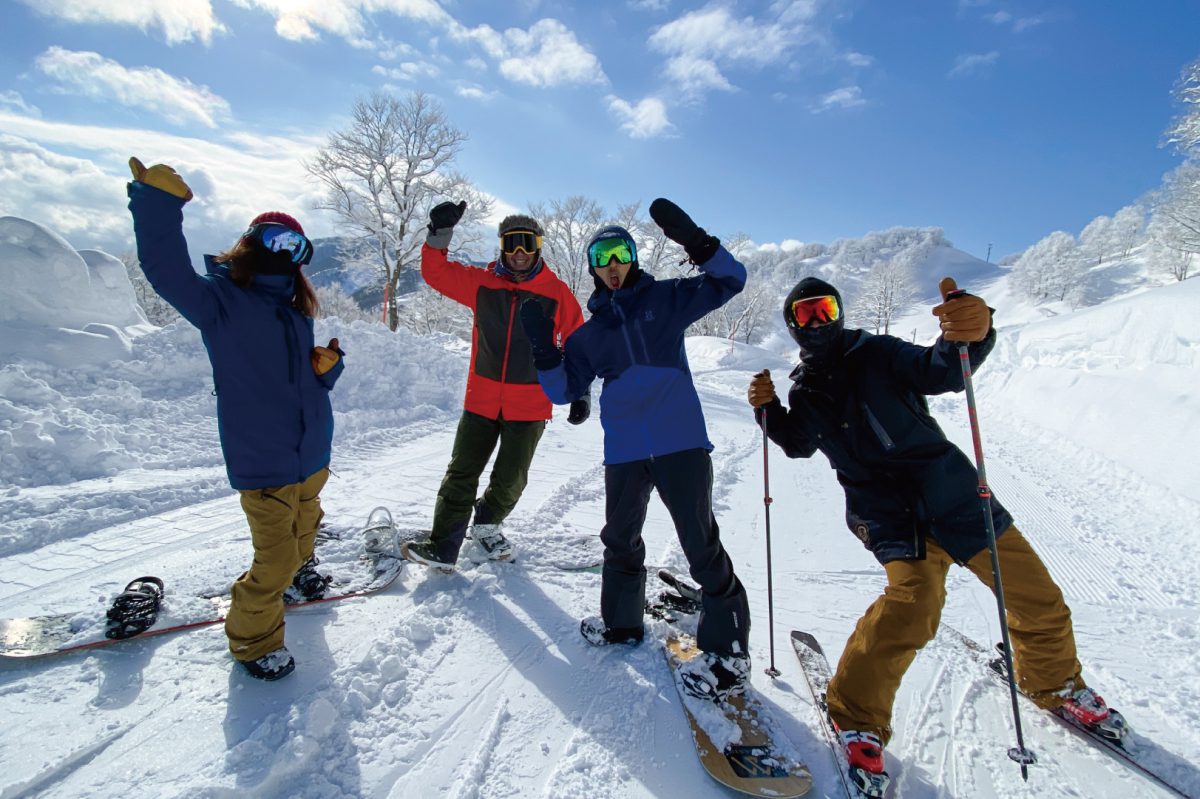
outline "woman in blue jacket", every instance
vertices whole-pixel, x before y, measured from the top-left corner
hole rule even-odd
[[[700,274],[691,278],[657,281],[638,266],[635,241],[623,227],[602,228],[590,242],[586,252],[596,288],[587,305],[592,317],[566,340],[563,354],[553,346],[551,322],[536,303],[524,302],[521,316],[533,348],[540,384],[553,403],[566,404],[586,396],[595,377],[604,381],[599,401],[605,438],[606,523],[600,536],[605,546],[600,616],[583,619],[580,631],[591,644],[640,643],[644,634],[645,548],[641,534],[651,491],[656,490],[670,513],[693,578],[703,590],[697,642],[703,654],[689,663],[682,677],[691,694],[716,700],[743,692],[749,671],[748,640],[750,621],[746,594],[719,539],[719,529],[712,510],[711,444],[686,357],[683,338],[689,326],[736,295],[745,286],[746,268],[672,202],[659,198],[650,207],[651,216],[669,238],[682,245]]]
[[[167,165],[145,168],[137,158],[129,159],[134,179],[127,188],[140,265],[153,289],[199,329],[213,369],[219,433],[231,486],[239,492],[249,523],[254,551],[253,565],[234,583],[225,627],[232,655],[254,678],[277,680],[294,670],[294,660],[284,645],[284,593],[289,590],[305,600],[322,597],[329,580],[316,572],[313,548],[322,513],[318,496],[328,477],[333,424],[329,393],[345,366],[336,338],[326,347],[314,346],[315,292],[299,269],[311,259],[313,249],[297,220],[281,212],[261,213],[227,253],[206,257],[207,275],[193,270],[182,229],[182,207],[194,196],[184,181]]]

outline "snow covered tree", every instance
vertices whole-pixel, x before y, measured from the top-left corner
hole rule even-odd
[[[1186,155],[1200,152],[1200,58],[1184,67],[1173,92],[1175,98],[1184,108],[1165,133],[1166,143],[1173,145],[1178,151]]]
[[[854,325],[866,328],[873,328],[875,333],[889,333],[891,323],[898,313],[912,303],[915,292],[915,284],[910,260],[905,257],[878,261],[874,264],[861,285],[854,303]]]
[[[449,333],[470,341],[473,316],[468,308],[442,295],[423,283],[416,291],[404,296],[400,303],[400,314],[401,324],[407,329],[419,335],[428,335],[434,333]]]
[[[1146,210],[1139,204],[1133,204],[1120,209],[1113,217],[1112,225],[1115,248],[1114,252],[1119,252],[1121,258],[1128,257],[1131,251],[1140,242],[1146,223]]]
[[[1017,287],[1029,297],[1037,301],[1066,300],[1077,298],[1082,293],[1084,280],[1088,267],[1078,248],[1075,239],[1067,232],[1055,231],[1026,250],[1013,266],[1012,278]]]
[[[155,292],[140,267],[136,254],[128,252],[120,257],[134,290],[135,298],[150,323],[159,326],[164,326],[182,318],[178,311]]]
[[[339,286],[335,284],[314,288],[318,299],[320,316],[324,318],[336,318],[346,322],[359,320],[366,321],[377,321],[380,317],[379,313],[363,308]]]
[[[1116,241],[1116,231],[1111,217],[1101,215],[1092,220],[1081,232],[1079,238],[1079,248],[1082,256],[1086,258],[1089,264],[1094,265],[1103,264],[1106,256],[1121,248]]]
[[[389,327],[395,331],[399,321],[395,295],[401,272],[418,267],[420,249],[425,238],[428,210],[440,200],[468,201],[466,214],[456,229],[452,246],[457,253],[479,244],[481,236],[475,226],[491,212],[492,201],[477,190],[467,178],[449,169],[468,136],[450,124],[438,104],[419,91],[401,98],[378,92],[356,102],[349,126],[330,135],[326,145],[305,168],[325,186],[325,197],[315,207],[333,211],[344,224],[353,241],[345,254],[348,261],[370,262],[378,271],[384,283]]]

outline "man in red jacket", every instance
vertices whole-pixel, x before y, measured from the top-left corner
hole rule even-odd
[[[471,309],[474,315],[471,358],[464,405],[447,471],[438,492],[430,540],[402,545],[404,558],[452,573],[474,512],[470,532],[483,557],[495,560],[510,560],[514,553],[500,526],[517,503],[527,483],[528,469],[553,407],[539,385],[530,345],[517,315],[523,301],[534,299],[554,322],[554,338],[559,345],[583,323],[581,308],[567,285],[552,272],[541,257],[543,229],[535,219],[521,214],[507,216],[498,227],[501,255],[484,270],[449,260],[447,253],[454,227],[466,209],[466,203],[443,202],[431,209],[428,235],[421,256],[421,274],[431,288]],[[572,403],[568,421],[580,425],[591,413],[588,397]],[[479,479],[498,442],[500,447],[485,491],[477,498]]]

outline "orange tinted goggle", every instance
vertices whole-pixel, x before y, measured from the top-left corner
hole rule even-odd
[[[506,254],[512,254],[521,249],[530,255],[535,255],[542,246],[542,237],[530,231],[509,231],[501,235],[501,249]]]
[[[831,295],[821,296],[796,300],[791,307],[791,312],[795,326],[803,328],[810,325],[815,326],[820,326],[837,321],[841,315],[841,309],[836,297]]]

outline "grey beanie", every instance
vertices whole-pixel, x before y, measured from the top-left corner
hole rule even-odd
[[[526,230],[534,232],[537,236],[543,236],[544,232],[542,227],[539,222],[530,216],[523,214],[514,214],[505,217],[499,224],[498,229],[498,235],[503,235],[505,232],[513,230]]]

